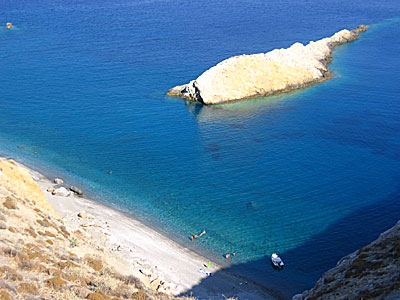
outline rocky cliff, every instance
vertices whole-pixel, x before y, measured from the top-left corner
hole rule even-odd
[[[336,267],[326,272],[318,281],[313,289],[294,296],[292,300],[337,300],[344,299],[348,300],[353,299],[384,299],[389,300],[400,299],[400,220],[396,225],[387,231],[381,234],[379,238],[365,247],[343,258],[338,262]]]
[[[367,31],[367,26],[362,25],[351,31],[345,29],[336,33],[332,37],[319,40],[315,42],[311,42],[305,46],[299,42],[286,49],[276,49],[270,52],[251,55],[243,55],[232,57],[223,61],[206,71],[195,80],[191,80],[188,84],[177,86],[169,90],[167,94],[171,96],[176,96],[206,104],[215,104],[281,93],[300,88],[319,82],[331,77],[327,65],[332,59],[332,50],[338,45],[359,39],[359,32]]]

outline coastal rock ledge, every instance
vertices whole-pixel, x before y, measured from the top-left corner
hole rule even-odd
[[[166,95],[181,97],[188,100],[197,101],[206,104],[216,104],[281,93],[300,88],[325,80],[331,77],[327,64],[332,61],[332,51],[338,45],[358,39],[359,33],[367,30],[369,26],[361,25],[350,31],[345,29],[336,33],[331,37],[309,42],[306,46],[298,42],[286,49],[278,49],[265,53],[235,56],[223,61],[206,71],[195,80],[191,81],[187,84],[174,87],[168,91]]]

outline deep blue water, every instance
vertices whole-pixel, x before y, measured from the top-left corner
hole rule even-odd
[[[371,241],[400,218],[400,58],[400,4],[397,0],[375,1],[269,1],[254,0],[242,1],[122,1],[0,1],[0,152],[47,172],[51,176],[61,175],[72,183],[79,184],[95,198],[121,209],[150,224],[186,246],[221,261],[223,253],[237,250],[232,268],[288,295],[312,287],[316,279],[342,256]],[[189,81],[220,61],[233,55],[258,53],[328,36],[344,28],[354,28],[360,24],[375,24],[359,41],[336,48],[331,70],[337,76],[321,84],[285,95],[208,107],[165,96],[169,88]],[[267,257],[273,252],[281,253],[288,267],[280,273],[272,272]],[[186,237],[207,230],[207,235],[193,245]],[[13,22],[13,30],[5,30],[5,22]],[[26,148],[16,149],[21,143]]]

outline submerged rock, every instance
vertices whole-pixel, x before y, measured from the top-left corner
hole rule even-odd
[[[322,39],[315,42],[311,42],[305,46],[299,42],[286,49],[276,49],[267,53],[235,56],[221,62],[187,84],[174,87],[168,91],[167,95],[181,97],[185,99],[201,102],[205,104],[215,104],[281,93],[300,88],[331,78],[327,65],[332,59],[331,54],[335,46],[359,39],[359,32],[366,31],[368,27],[362,24],[355,29],[350,31],[345,29],[338,32],[331,37]]]

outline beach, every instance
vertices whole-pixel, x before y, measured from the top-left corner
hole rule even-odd
[[[59,216],[71,225],[73,230],[83,230],[96,240],[121,257],[121,260],[127,260],[136,276],[149,288],[155,288],[162,283],[158,291],[174,296],[181,296],[185,295],[194,296],[200,299],[221,299],[225,297],[236,297],[240,299],[284,299],[278,292],[259,285],[248,279],[225,270],[223,267],[187,249],[140,222],[127,214],[106,206],[87,198],[75,195],[72,191],[68,196],[53,195],[48,189],[55,186],[55,182],[38,172],[28,168],[31,175],[45,194],[49,202]],[[205,274],[212,272],[212,276]],[[210,266],[206,265],[210,262]]]
[[[398,220],[400,164],[399,79],[400,62],[398,52],[400,4],[396,0],[337,2],[328,1],[294,2],[237,1],[220,2],[144,1],[84,1],[7,2],[3,4],[4,17],[0,26],[2,83],[0,87],[0,156],[9,156],[48,177],[50,182],[60,176],[68,189],[72,184],[84,190],[84,197],[57,198],[44,192],[60,216],[83,232],[91,233],[112,252],[130,259],[129,266],[150,285],[159,286],[140,272],[159,274],[171,294],[190,293],[206,298],[210,295],[240,295],[247,279],[228,279],[231,273],[238,274],[280,291],[286,297],[311,289],[325,271],[335,266],[340,258],[367,244]],[[335,48],[329,68],[332,78],[319,84],[287,93],[249,100],[208,106],[167,96],[165,92],[172,87],[194,79],[230,57],[263,53],[320,40],[344,29],[356,28],[360,24],[372,25],[358,40]],[[286,264],[280,273],[270,266],[271,253],[278,253]],[[192,242],[188,238],[205,230],[206,235]],[[226,261],[222,255],[236,251],[238,255]],[[208,278],[200,269],[213,271],[216,275]],[[22,240],[27,225],[18,233]],[[14,25],[12,29],[5,28],[8,21]],[[88,218],[76,216],[84,211]],[[204,267],[211,259],[211,268]]]

